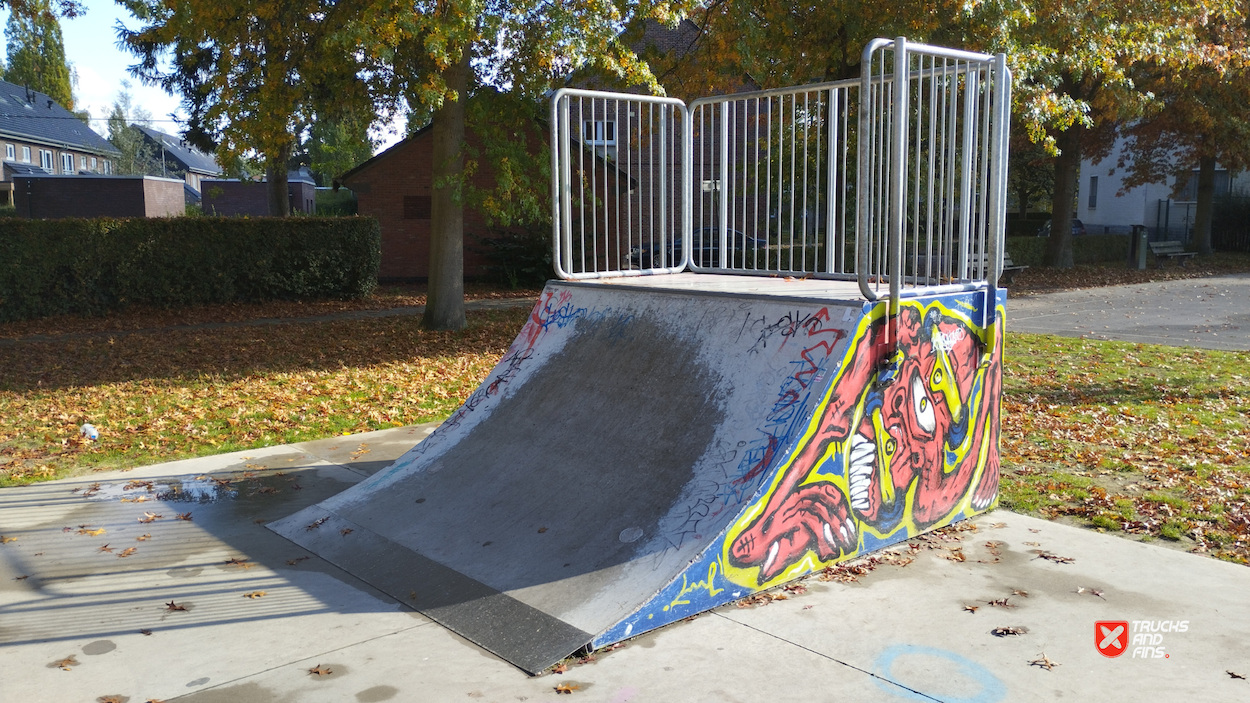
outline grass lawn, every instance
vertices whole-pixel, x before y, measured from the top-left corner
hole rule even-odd
[[[168,326],[284,315],[302,317],[345,309],[377,308],[420,303],[418,296],[401,290],[354,303],[280,304],[197,309],[176,314],[144,310],[110,319],[0,325],[0,486],[441,419],[473,390],[507,348],[526,319],[528,308],[469,313],[470,328],[457,334],[422,331],[417,316],[210,328]],[[1250,547],[1250,354],[1008,333],[1002,429],[1003,464],[1002,505],[1010,509],[1141,539],[1150,539],[1245,564]],[[78,437],[78,427],[86,421],[100,429],[100,440],[92,444]]]

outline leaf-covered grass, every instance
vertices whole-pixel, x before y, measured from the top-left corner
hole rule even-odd
[[[1003,464],[1002,504],[1008,508],[1049,518],[1065,517],[1102,530],[1127,533],[1145,539],[1159,538],[1243,564],[1250,555],[1250,353],[1214,351],[1025,334],[1008,334],[1005,366],[1002,431]]]
[[[0,344],[0,487],[96,470],[111,469],[431,421],[445,417],[472,392],[506,350],[527,317],[528,307],[500,311],[469,313],[469,328],[458,333],[421,330],[418,316],[308,323],[144,332],[112,337],[93,336]],[[98,442],[80,439],[78,428],[87,421],[100,430]]]
[[[1145,270],[1130,269],[1126,263],[1116,262],[1093,265],[1079,265],[1069,269],[1058,269],[1039,266],[1033,266],[1018,273],[1009,289],[1014,294],[1077,289],[1117,285],[1188,279],[1250,272],[1250,252],[1222,252],[1209,256],[1195,256],[1183,267],[1174,262],[1167,262],[1163,268],[1156,268],[1152,257]]]

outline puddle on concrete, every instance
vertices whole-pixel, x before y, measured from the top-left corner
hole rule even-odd
[[[85,655],[94,656],[105,654],[114,651],[117,647],[112,641],[106,640],[100,640],[89,643],[81,648]]]
[[[191,681],[185,685],[189,688],[193,688],[205,685],[211,680],[208,676]]]
[[[389,700],[395,697],[400,692],[397,688],[385,685],[379,685],[360,691],[355,694],[355,699],[360,703],[378,703]]]

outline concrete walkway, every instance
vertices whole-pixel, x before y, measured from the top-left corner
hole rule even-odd
[[[755,608],[729,606],[641,637],[568,672],[532,678],[264,528],[263,524],[332,495],[387,465],[434,428],[417,426],[176,462],[0,491],[0,701],[171,701],[241,703],[340,701],[516,701],[561,699],[557,686],[568,687],[572,701],[851,701],[1250,700],[1250,673],[1250,568],[1000,511],[975,520],[976,529],[917,539],[898,557],[851,582],[806,580],[806,591]],[[1107,659],[1095,647],[1120,625],[1095,626],[1098,621],[1128,622],[1127,654]]]
[[[1008,330],[1181,346],[1226,350],[1250,350],[1250,273],[1226,276],[1115,286],[1014,297],[1010,296],[1007,307]]]

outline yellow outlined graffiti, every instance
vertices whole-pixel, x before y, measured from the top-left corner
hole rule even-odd
[[[993,353],[981,358],[981,331],[964,303],[903,301],[899,313],[899,349],[903,354],[896,380],[886,387],[877,384],[877,362],[885,354],[881,342],[886,305],[877,305],[861,320],[841,365],[794,450],[762,494],[727,531],[719,561],[726,580],[753,588],[765,588],[862,552],[867,535],[873,544],[895,541],[946,523],[965,513],[984,511],[996,503],[998,476],[998,408],[1001,384],[1001,335],[994,340]]]

